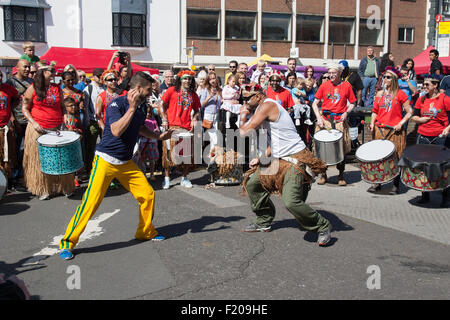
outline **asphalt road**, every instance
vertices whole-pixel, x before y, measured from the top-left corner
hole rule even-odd
[[[240,232],[241,228],[252,222],[254,217],[246,197],[241,195],[239,186],[229,187],[205,188],[208,182],[205,171],[201,170],[191,174],[194,189],[186,189],[179,186],[180,177],[173,179],[175,185],[169,190],[161,190],[161,179],[151,183],[156,191],[155,227],[168,238],[161,242],[141,242],[133,239],[138,220],[137,204],[131,194],[122,189],[109,191],[95,216],[89,224],[75,251],[75,259],[63,262],[57,255],[57,247],[68,223],[81,199],[85,186],[80,188],[72,199],[57,197],[47,201],[40,201],[26,193],[11,194],[0,202],[0,272],[16,274],[26,282],[33,299],[52,300],[86,299],[189,300],[254,300],[405,299],[420,299],[441,300],[450,298],[450,210],[438,208],[439,194],[432,196],[433,203],[428,207],[419,207],[413,203],[419,192],[408,190],[397,196],[389,196],[385,190],[375,195],[366,192],[368,185],[361,181],[358,171],[350,166],[348,175],[349,185],[343,188],[332,184],[322,186],[314,185],[307,202],[332,222],[333,228],[331,246],[321,248],[316,243],[317,235],[301,229],[294,218],[284,207],[279,197],[272,197],[277,208],[277,213],[272,232],[251,234]],[[330,174],[332,182],[337,178]]]

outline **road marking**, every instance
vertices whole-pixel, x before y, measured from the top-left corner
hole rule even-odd
[[[187,188],[177,185],[175,188],[186,193],[207,202],[212,204],[219,208],[227,208],[243,206],[247,206],[249,204],[234,199],[229,197],[224,196],[218,193],[214,192],[201,188],[195,187],[191,188]]]
[[[92,220],[87,223],[85,230],[81,236],[80,236],[78,244],[87,240],[89,240],[97,237],[104,233],[104,229],[99,225],[103,222],[107,220],[119,212],[120,212],[120,209],[116,209],[116,210],[110,213],[105,213]],[[31,258],[24,262],[23,266],[33,265],[39,263],[40,261],[56,254],[59,252],[59,244],[64,235],[59,235],[54,237],[49,246],[44,248],[40,251],[34,254]]]

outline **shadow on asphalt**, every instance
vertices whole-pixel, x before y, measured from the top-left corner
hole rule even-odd
[[[297,228],[301,230],[306,232],[304,236],[304,240],[310,242],[317,242],[318,236],[317,232],[312,232],[306,230],[300,226],[296,219],[286,219],[288,220],[277,221],[272,224],[272,230],[287,228]],[[333,236],[333,232],[350,231],[355,229],[344,222],[338,217],[334,214],[328,211],[324,210],[317,210],[323,217],[329,221],[332,227],[332,236]],[[327,246],[333,245],[339,239],[332,237],[329,244]]]
[[[20,213],[29,209],[30,207],[29,205],[23,204],[5,204],[1,203],[0,206],[0,216],[14,215]]]
[[[192,233],[209,232],[232,228],[230,226],[222,225],[221,226],[207,229],[205,229],[207,226],[222,222],[223,223],[228,223],[241,220],[246,219],[246,217],[238,216],[225,217],[211,216],[204,216],[200,218],[180,223],[168,225],[163,227],[157,228],[157,230],[160,234],[165,236],[167,238],[174,238],[185,234],[189,231]]]
[[[357,183],[361,181],[361,172],[359,171],[345,171],[344,173],[344,177],[346,181],[348,184],[352,184]],[[338,175],[328,175],[328,183],[335,184],[337,184],[338,180]]]
[[[98,252],[111,251],[129,247],[137,245],[142,243],[144,241],[142,241],[135,239],[131,239],[131,240],[113,243],[110,243],[97,246],[93,247],[83,248],[75,248],[73,252],[77,255],[85,253],[93,253]]]

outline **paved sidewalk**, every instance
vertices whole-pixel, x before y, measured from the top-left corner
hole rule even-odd
[[[323,185],[314,184],[308,197],[307,202],[317,209],[329,210],[341,214],[379,225],[450,245],[450,208],[439,208],[441,197],[441,192],[431,192],[431,202],[426,205],[419,205],[415,203],[420,196],[421,192],[408,188],[401,183],[401,194],[393,196],[388,194],[393,183],[385,185],[380,192],[373,194],[366,191],[371,185],[361,180],[358,164],[347,164],[345,176],[349,184],[345,187],[340,187],[336,185],[338,172],[334,166],[328,169],[329,184]]]

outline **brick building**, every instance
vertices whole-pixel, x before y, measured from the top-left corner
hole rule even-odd
[[[357,67],[361,58],[365,56],[368,45],[374,46],[377,55],[389,52],[393,53],[396,64],[401,64],[407,57],[414,57],[427,47],[429,30],[431,0],[348,0],[344,1],[334,0],[270,0],[186,0],[185,6],[186,14],[186,29],[181,31],[185,47],[190,46],[194,40],[195,52],[195,64],[202,65],[213,63],[218,67],[226,68],[230,60],[249,62],[263,54],[267,54],[284,64],[289,56],[298,54],[298,58],[303,65],[321,65],[328,60],[347,59],[351,67]]]

